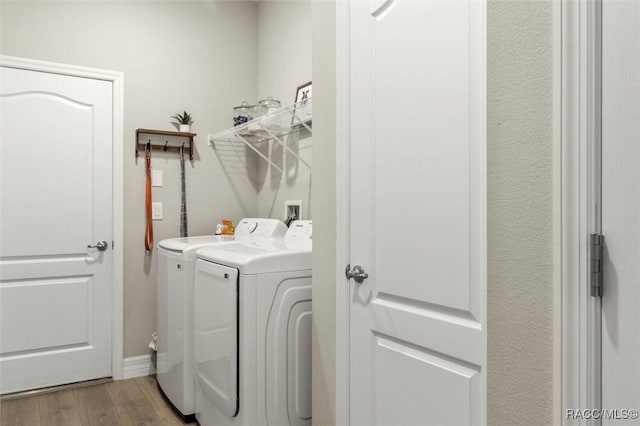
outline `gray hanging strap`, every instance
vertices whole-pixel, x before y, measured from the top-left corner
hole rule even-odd
[[[187,228],[187,215],[186,192],[185,169],[184,144],[181,145],[180,152],[181,181],[181,202],[180,225],[180,237],[187,237],[188,233]]]

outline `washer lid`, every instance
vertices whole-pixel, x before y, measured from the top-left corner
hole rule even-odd
[[[236,227],[235,235],[210,235],[189,237],[165,239],[158,243],[158,247],[178,253],[182,253],[186,250],[195,248],[209,244],[212,244],[257,238],[283,238],[288,229],[285,224],[277,219],[259,218],[245,218],[240,221]]]
[[[282,240],[258,240],[238,243],[213,246],[206,246],[196,251],[196,255],[199,259],[236,268],[243,274],[256,274],[274,272],[281,272],[311,269],[311,243],[307,245],[306,249],[287,247]]]
[[[196,257],[211,262],[236,268],[243,274],[254,274],[274,272],[281,272],[311,269],[312,240],[311,235],[311,221],[300,221],[299,226],[294,227],[295,222],[293,223],[284,239],[259,239],[240,242],[236,244],[228,244],[204,247],[197,250]]]
[[[201,246],[223,242],[230,242],[235,240],[235,236],[209,235],[207,236],[200,236],[166,239],[159,242],[157,247],[161,248],[179,253],[181,253],[185,250],[197,246]]]

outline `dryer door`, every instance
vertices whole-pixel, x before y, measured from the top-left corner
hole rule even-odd
[[[300,277],[287,277],[280,282],[273,300],[267,323],[265,358],[266,356],[265,387],[267,425],[311,426],[311,400],[312,396],[311,381],[311,335],[312,293],[311,270],[307,273],[302,272]]]
[[[238,270],[198,259],[196,263],[194,295],[194,322],[195,334],[194,339],[196,379],[200,396],[212,402],[221,412],[230,417],[237,416],[238,410]]]

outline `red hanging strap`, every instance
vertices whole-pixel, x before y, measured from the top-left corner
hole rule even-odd
[[[153,232],[152,209],[152,193],[151,170],[151,147],[149,142],[146,149],[146,195],[145,197],[146,213],[145,247],[146,251],[151,251],[153,248]]]

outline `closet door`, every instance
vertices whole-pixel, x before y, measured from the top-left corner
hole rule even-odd
[[[4,67],[0,67],[0,393],[4,394],[61,384],[111,376],[112,330],[112,82]]]
[[[359,275],[350,280],[350,425],[478,425],[486,423],[485,369],[486,363],[486,129],[486,30],[485,3],[480,0],[354,0],[350,2],[350,246],[351,272]]]

